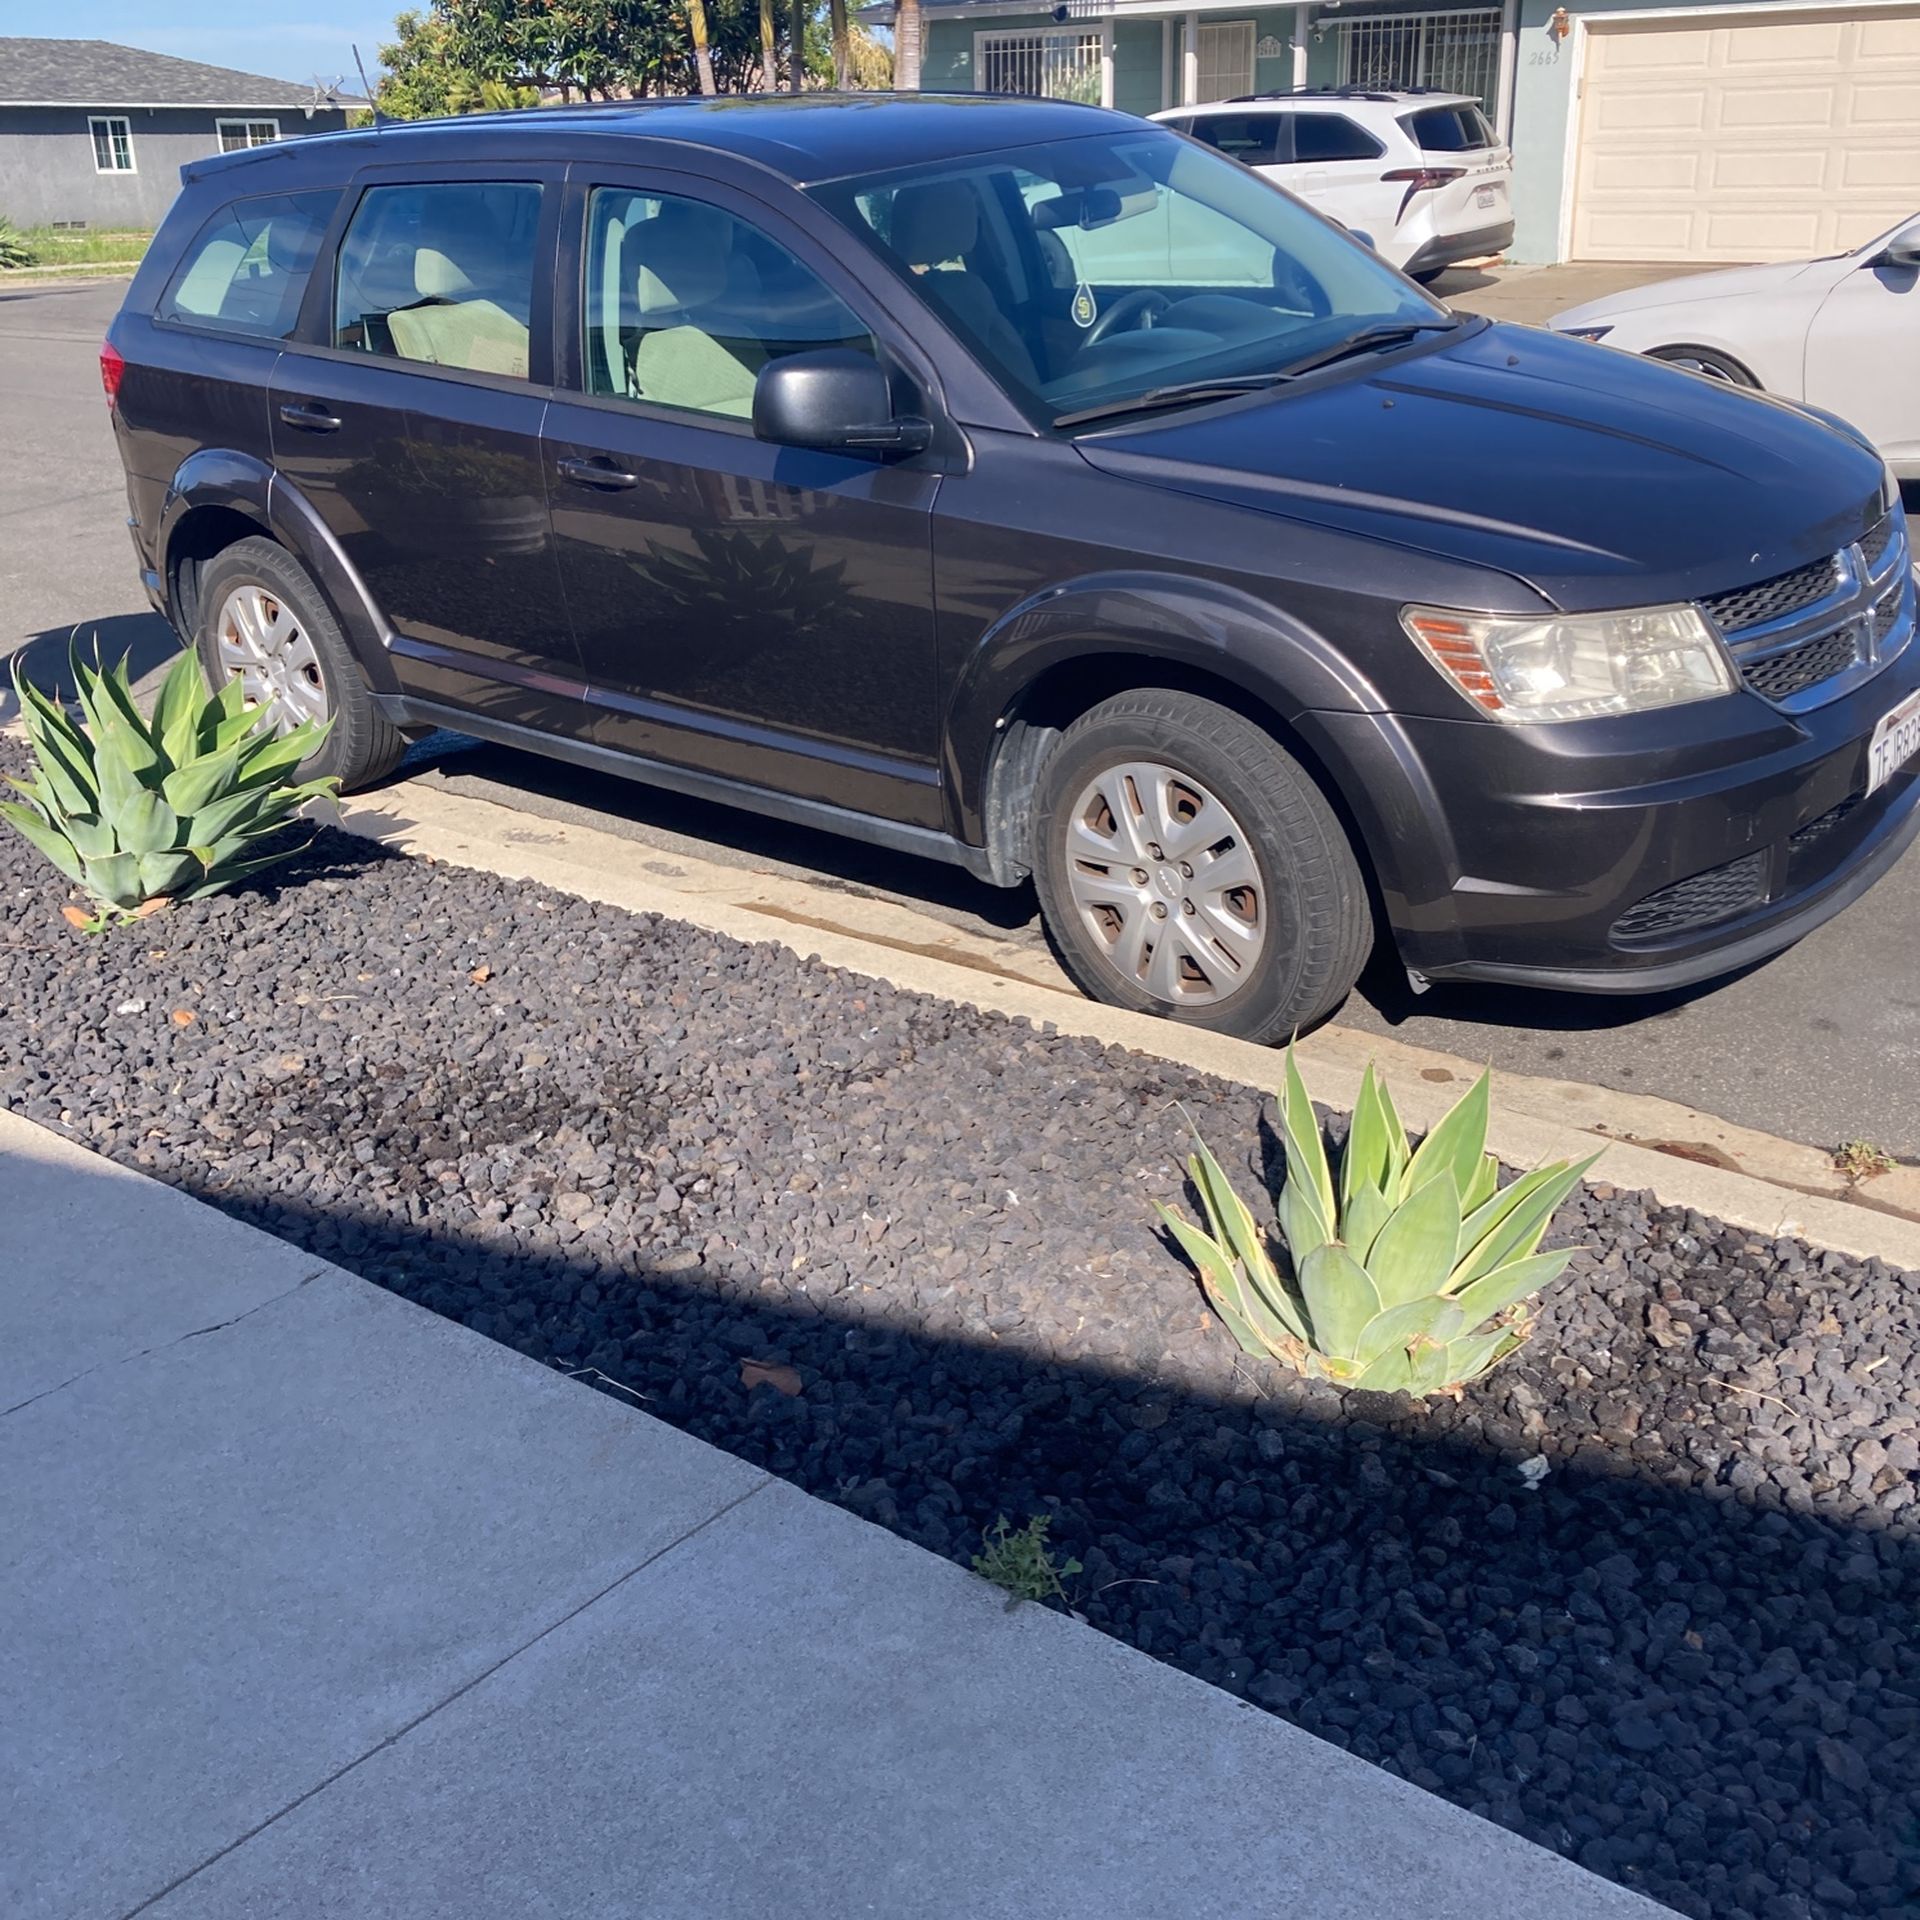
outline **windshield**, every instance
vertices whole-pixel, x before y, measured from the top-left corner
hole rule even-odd
[[[815,190],[817,197],[926,299],[1026,410],[1041,420],[1122,410],[1126,402],[1185,382],[1280,372],[1296,362],[1323,359],[1363,331],[1387,344],[1395,322],[1420,329],[1446,323],[1451,316],[1339,229],[1236,163],[1175,134],[1144,128],[1138,132],[1077,138],[834,183]]]

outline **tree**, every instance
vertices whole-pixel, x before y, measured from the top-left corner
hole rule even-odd
[[[834,87],[843,90],[849,85],[851,60],[846,0],[829,0],[829,11]]]
[[[700,93],[709,97],[716,93],[714,74],[710,51],[707,16],[704,0],[686,0]]]
[[[918,90],[921,84],[922,28],[920,0],[896,0],[894,34],[894,86],[905,91]]]
[[[777,28],[775,18],[773,0],[759,0],[759,23],[761,54],[761,72],[760,85],[765,90],[774,90],[778,84]]]
[[[479,100],[481,82],[477,75],[460,69],[454,61],[451,28],[439,9],[425,14],[411,10],[400,13],[395,22],[395,41],[379,46],[378,55],[384,74],[374,94],[381,113],[395,119],[416,119],[469,111]]]

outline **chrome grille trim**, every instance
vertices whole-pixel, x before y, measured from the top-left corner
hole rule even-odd
[[[1915,631],[1914,584],[1905,515],[1897,505],[1858,542],[1828,558],[1758,584],[1705,598],[1699,603],[1726,645],[1746,687],[1786,713],[1804,712],[1839,698],[1864,682],[1904,651]],[[1831,584],[1810,601],[1801,597],[1822,579]],[[1791,611],[1771,611],[1784,603]]]

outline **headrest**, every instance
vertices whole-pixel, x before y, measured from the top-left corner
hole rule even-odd
[[[639,315],[644,319],[700,307],[718,298],[727,288],[730,224],[722,215],[698,212],[690,203],[668,202],[653,218],[641,221],[629,230],[628,241],[638,259],[637,300]]]
[[[272,218],[266,229],[265,251],[269,262],[276,271],[292,273],[302,271],[311,265],[318,248],[319,230],[310,219],[296,216]]]
[[[415,252],[413,270],[415,290],[421,298],[456,299],[472,291],[473,284],[468,276],[446,255],[434,249],[422,247]]]
[[[934,266],[968,253],[976,242],[979,226],[979,202],[975,189],[965,181],[949,180],[902,187],[894,198],[890,231],[892,248],[911,266]]]

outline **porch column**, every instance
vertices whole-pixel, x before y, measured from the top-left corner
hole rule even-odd
[[[1172,20],[1168,17],[1161,17],[1160,105],[1163,109],[1178,104],[1174,88],[1174,32]]]
[[[1295,5],[1293,19],[1291,69],[1291,86],[1296,91],[1303,91],[1308,85],[1308,60],[1313,7],[1309,4]],[[1510,0],[1510,4],[1517,4],[1517,0]]]
[[[1494,104],[1496,128],[1500,141],[1511,146],[1513,106],[1517,58],[1518,0],[1503,0],[1501,33]]]
[[[1193,105],[1198,103],[1198,46],[1199,16],[1197,12],[1190,12],[1184,18],[1181,62],[1180,105]]]
[[[1110,16],[1102,24],[1102,37],[1100,57],[1100,81],[1101,91],[1100,106],[1110,110],[1114,107],[1114,22]]]

